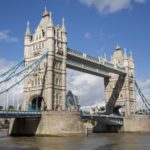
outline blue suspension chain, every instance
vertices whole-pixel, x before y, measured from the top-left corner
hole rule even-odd
[[[0,83],[8,81],[14,77],[19,76],[19,75],[24,73],[24,72],[29,70],[31,67],[31,71],[27,73],[27,74],[22,77],[24,78],[22,78],[18,81],[8,88],[2,91],[0,91],[0,95],[1,94],[8,91],[24,80],[26,78],[34,71],[36,70],[36,69],[44,58],[48,56],[48,52],[47,52],[44,54],[30,65],[26,67],[21,71],[20,72],[15,74],[16,75],[11,76],[8,78],[0,82]]]
[[[23,63],[24,65],[24,59],[22,60],[17,64],[4,73],[0,75],[0,78],[5,78],[3,77],[8,78],[6,77],[10,76],[10,74],[13,74]]]
[[[141,91],[136,81],[135,83],[136,87],[141,98],[146,108],[150,111],[150,104]]]

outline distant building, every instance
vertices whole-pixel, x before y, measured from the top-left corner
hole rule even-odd
[[[79,103],[79,99],[78,96],[75,95],[70,91],[67,92],[66,101],[66,107],[68,111],[73,111],[71,110],[75,111],[79,111],[79,107],[80,107]]]

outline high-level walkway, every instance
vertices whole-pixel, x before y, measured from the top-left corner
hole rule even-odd
[[[113,64],[111,62],[107,61],[103,58],[97,58],[86,54],[69,48],[67,50],[67,68],[74,69],[78,71],[84,72],[87,73],[98,76],[103,77],[110,77],[109,73],[115,73],[121,75],[127,74],[124,68]]]

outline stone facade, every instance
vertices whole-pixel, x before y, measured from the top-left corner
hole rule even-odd
[[[124,67],[127,73],[125,76],[123,76],[115,74],[110,74],[111,77],[110,78],[106,78],[104,79],[105,89],[106,110],[106,113],[109,114],[113,113],[113,112],[121,107],[123,107],[125,112],[125,116],[129,116],[135,112],[136,100],[135,81],[135,70],[134,61],[132,57],[132,54],[128,57],[125,50],[124,55],[119,45],[116,46],[111,62],[116,66],[123,67]]]
[[[22,110],[27,110],[35,108],[33,109],[60,110],[65,110],[66,90],[66,68],[67,46],[67,34],[64,22],[64,19],[62,19],[62,25],[60,28],[59,25],[55,27],[53,24],[51,13],[49,14],[47,10],[45,9],[40,22],[36,29],[35,28],[35,33],[31,34],[28,22],[27,27],[25,35],[24,46],[24,50],[25,66],[27,66],[41,56],[47,51],[48,51],[48,57],[44,59],[39,66],[29,77],[25,79],[24,84],[24,101],[22,106]]]
[[[150,116],[148,116],[140,115],[142,116],[138,115],[140,116],[135,116],[125,117],[123,121],[124,123],[121,131],[124,132],[146,132],[150,133]]]
[[[13,136],[26,135],[31,135],[50,136],[86,136],[87,134],[87,129],[85,125],[81,122],[81,116],[80,112],[76,112],[60,111],[43,111],[42,113],[42,117],[40,118],[30,119],[32,118],[25,118],[11,119],[10,124],[9,130],[8,134]]]

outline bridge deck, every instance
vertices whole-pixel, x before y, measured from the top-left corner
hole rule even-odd
[[[82,114],[82,120],[91,120],[98,121],[102,122],[102,124],[108,125],[112,125],[119,126],[117,125],[122,126],[123,124],[123,117],[114,115],[108,115],[94,114],[93,115],[87,114]]]
[[[0,118],[40,118],[41,116],[41,112],[35,112],[21,111],[0,111]]]
[[[86,114],[82,114],[82,120],[89,120],[100,121],[105,122],[109,125],[122,125],[123,123],[123,117],[112,115],[106,115],[92,114],[94,115]],[[41,112],[37,112],[21,111],[0,111],[0,118],[40,118],[42,113]]]

